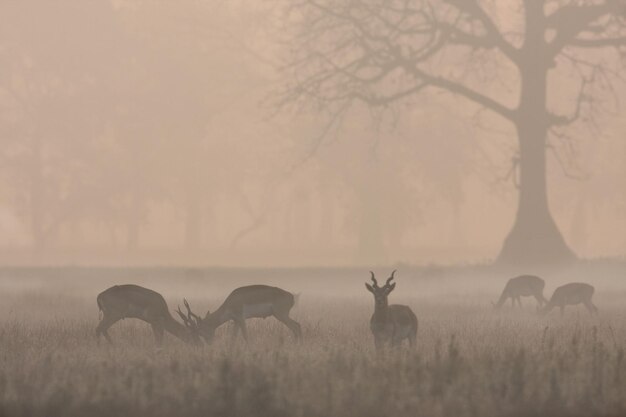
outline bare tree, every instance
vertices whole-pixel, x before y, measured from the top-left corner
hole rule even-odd
[[[498,260],[507,263],[518,263],[567,261],[575,257],[563,238],[551,215],[548,203],[546,179],[546,152],[567,145],[567,127],[581,120],[593,126],[593,116],[604,109],[599,102],[611,99],[612,83],[619,78],[626,45],[626,2],[622,0],[519,0],[506,4],[512,9],[517,8],[518,24],[502,25],[497,18],[496,2],[485,0],[302,0],[290,9],[290,21],[296,22],[296,33],[290,40],[291,50],[289,62],[284,68],[286,83],[281,95],[280,105],[303,104],[330,111],[334,118],[358,101],[373,107],[386,108],[431,90],[442,90],[464,98],[477,105],[479,111],[486,110],[516,127],[520,156],[514,160],[519,197],[515,222],[501,249]],[[578,87],[571,103],[561,95],[551,98],[559,74],[568,76]],[[499,82],[506,88],[495,89],[486,86]]]
[[[112,74],[106,68],[119,67],[119,54],[105,56],[100,51],[122,43],[111,6],[103,2],[86,8],[83,2],[74,0],[62,0],[53,5],[43,5],[35,1],[26,0],[18,3],[3,3],[0,7],[0,24],[3,28],[0,38],[0,144],[1,175],[6,176],[9,187],[2,191],[10,195],[29,230],[35,257],[39,258],[56,238],[62,226],[82,218],[90,211],[102,204],[104,199],[97,199],[92,186],[96,170],[92,168],[97,155],[92,139],[105,122],[99,115],[110,104],[98,91],[103,88],[104,80]],[[72,35],[84,29],[85,21],[91,21],[89,34],[80,38]],[[66,19],[63,25],[58,24],[61,19]]]
[[[227,2],[217,4],[192,0],[172,3],[146,0],[131,0],[121,10],[120,15],[140,45],[138,53],[141,57],[142,80],[151,80],[150,93],[154,95],[136,108],[151,108],[144,127],[150,128],[158,123],[163,146],[158,154],[166,153],[168,161],[163,161],[169,168],[163,181],[170,200],[182,214],[184,242],[186,251],[200,253],[204,251],[211,225],[215,223],[215,204],[218,199],[231,192],[229,188],[238,188],[244,177],[243,170],[232,161],[242,153],[233,137],[224,139],[216,129],[219,121],[233,113],[240,114],[243,103],[266,84],[259,70],[245,62],[250,59],[251,51],[244,46],[250,29],[237,28],[248,16],[231,17]],[[138,89],[145,88],[143,83],[137,82]],[[132,98],[146,96],[135,92]],[[154,114],[161,114],[160,120],[155,121]],[[213,158],[218,154],[222,155],[218,162]],[[247,234],[246,230],[241,232],[242,237]],[[235,136],[231,130],[228,136]]]

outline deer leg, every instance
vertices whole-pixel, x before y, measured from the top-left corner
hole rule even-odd
[[[410,347],[413,348],[416,346],[416,334],[412,332],[409,336],[408,338],[409,344]]]
[[[562,317],[564,314],[565,305],[561,305],[563,306],[560,306],[560,313]]]
[[[233,341],[236,340],[238,334],[240,329],[238,324],[239,323],[235,322],[233,324],[233,329],[231,334],[231,338]]]
[[[405,338],[408,340],[408,335],[405,336],[404,334],[394,334],[394,335],[391,340],[392,346],[394,348],[402,346],[402,344]]]
[[[402,342],[404,338],[401,329],[397,328],[400,326],[393,326],[393,330],[391,336],[391,346],[394,348],[400,346],[401,346]]]
[[[513,309],[515,306],[515,298],[513,297],[511,297],[512,305]]]
[[[122,318],[120,317],[116,317],[112,318],[108,316],[104,316],[101,320],[96,329],[96,335],[98,343],[101,335],[103,335],[109,344],[112,344],[112,341],[109,335],[107,330],[114,324]]]
[[[278,315],[274,315],[275,318],[280,321],[288,327],[292,332],[293,333],[296,340],[300,340],[301,338],[301,327],[299,323],[292,319],[287,315],[284,315],[280,314]]]
[[[248,338],[246,326],[245,321],[245,319],[241,318],[235,320],[235,324],[241,331],[243,337],[246,343],[248,342]]]
[[[382,350],[383,346],[383,342],[380,337],[374,336],[374,341],[375,349],[378,353],[379,352]]]
[[[164,335],[164,329],[161,325],[157,324],[151,324],[152,330],[154,334],[156,345],[161,348],[162,344]]]
[[[230,338],[229,343],[231,347],[236,343],[236,341],[239,331],[239,325],[237,321],[235,320],[233,320],[233,326],[232,330],[230,334],[231,334]]]
[[[408,338],[409,344],[410,347],[413,348],[416,346],[416,339],[417,335],[418,325],[419,324],[415,323],[415,326],[411,328]]]

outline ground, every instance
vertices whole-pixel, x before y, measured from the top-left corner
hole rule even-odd
[[[626,365],[623,354],[626,341],[626,262],[583,262],[565,269],[540,272],[546,281],[546,297],[562,282],[587,281],[596,287],[594,301],[601,313],[591,317],[583,307],[570,307],[562,318],[556,310],[544,318],[536,314],[534,300],[524,299],[524,310],[510,308],[510,302],[498,313],[490,306],[513,273],[482,266],[413,268],[399,265],[396,290],[390,295],[390,302],[410,305],[419,318],[417,349],[401,348],[376,355],[368,325],[374,301],[362,284],[370,278],[366,269],[199,270],[193,269],[2,269],[0,273],[0,416],[190,416],[194,415],[245,416],[617,416],[626,415]],[[193,348],[170,336],[161,350],[156,348],[148,324],[128,319],[110,329],[116,345],[96,344],[94,329],[99,321],[95,295],[112,284],[133,282],[162,292],[172,309],[186,297],[197,312],[215,309],[232,288],[254,282],[274,284],[302,294],[292,316],[303,325],[303,342],[294,342],[289,331],[273,318],[249,321],[250,342],[231,341],[229,325],[218,331],[217,340],[211,347]],[[381,279],[390,268],[377,268]]]

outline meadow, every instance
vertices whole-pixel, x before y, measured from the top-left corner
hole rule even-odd
[[[390,296],[390,302],[410,305],[419,318],[418,343],[414,350],[405,347],[376,354],[368,326],[374,300],[362,284],[370,278],[365,269],[120,269],[59,268],[55,269],[1,269],[0,274],[0,416],[357,416],[626,416],[626,264],[622,262],[583,262],[566,269],[543,271],[547,298],[560,283],[583,280],[596,286],[594,301],[601,311],[593,317],[581,306],[568,308],[563,318],[556,310],[544,317],[537,316],[534,300],[524,299],[524,309],[511,309],[510,302],[498,313],[490,306],[514,272],[487,267],[412,268],[401,265],[396,276],[397,288]],[[303,325],[303,342],[295,343],[289,331],[273,318],[248,320],[250,343],[231,339],[229,324],[219,330],[215,344],[195,349],[168,335],[162,348],[156,348],[149,326],[138,320],[123,320],[109,331],[116,344],[97,343],[94,330],[98,322],[97,293],[116,283],[136,283],[162,292],[173,310],[186,296],[196,311],[214,310],[235,287],[256,281],[276,285],[302,295],[291,316]],[[389,272],[388,268],[377,268],[380,277]]]

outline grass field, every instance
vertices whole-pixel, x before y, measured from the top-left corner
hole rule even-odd
[[[419,320],[417,349],[401,348],[376,355],[368,325],[374,301],[363,285],[369,274],[364,270],[200,270],[4,269],[0,273],[0,416],[321,416],[626,416],[626,264],[618,262],[583,263],[565,270],[544,272],[547,298],[559,283],[583,280],[596,286],[594,301],[601,313],[591,318],[583,307],[570,307],[562,318],[557,311],[543,318],[536,314],[534,300],[524,299],[524,310],[512,310],[509,303],[501,312],[494,312],[489,303],[497,298],[510,274],[487,268],[401,268],[396,276],[398,284],[389,301],[411,305]],[[250,344],[230,339],[230,324],[220,329],[216,343],[209,347],[193,348],[167,336],[163,349],[156,349],[148,324],[128,319],[110,329],[115,345],[97,344],[93,334],[98,318],[95,295],[112,284],[134,282],[163,293],[172,309],[186,296],[196,311],[214,310],[232,288],[259,281],[303,293],[292,315],[303,326],[304,341],[295,344],[288,329],[274,319],[248,321]]]

